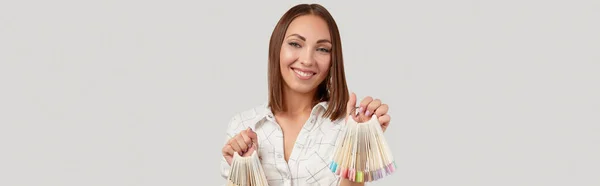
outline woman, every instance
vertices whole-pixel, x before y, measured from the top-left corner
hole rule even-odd
[[[336,22],[325,8],[316,4],[303,4],[290,8],[278,22],[272,34],[269,47],[268,72],[269,99],[267,103],[235,115],[229,123],[226,142],[222,150],[223,156],[221,167],[222,177],[227,178],[233,154],[238,153],[245,157],[257,150],[264,170],[270,186],[289,185],[365,185],[361,183],[355,183],[340,178],[328,169],[333,153],[336,141],[345,118],[356,109],[356,95],[349,95],[345,78],[340,37]],[[360,122],[376,114],[384,130],[390,122],[390,117],[387,113],[388,107],[379,100],[366,97],[360,103],[357,114],[351,114],[352,118]]]

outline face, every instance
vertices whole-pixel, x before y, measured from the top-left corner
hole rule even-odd
[[[282,76],[284,80],[284,88],[288,89],[295,92],[304,93],[309,93],[315,91],[319,84],[327,78],[331,61],[331,49],[332,47],[329,29],[326,22],[320,17],[313,15],[304,15],[296,18],[291,22],[285,34],[284,40],[281,47],[280,56],[280,68]]]

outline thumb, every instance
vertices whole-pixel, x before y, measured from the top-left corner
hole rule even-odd
[[[257,134],[250,128],[248,128],[247,131],[247,136],[254,142],[258,141],[257,140]]]
[[[346,116],[350,115],[354,110],[356,106],[356,97],[355,93],[352,92],[350,95],[350,97],[347,103],[347,109]]]
[[[257,150],[258,143],[257,134],[251,129],[253,128],[248,128],[247,135],[251,140],[252,146],[251,144],[251,148],[247,151],[249,152],[252,152],[252,150]]]

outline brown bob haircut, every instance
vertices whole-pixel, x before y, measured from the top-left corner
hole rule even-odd
[[[268,66],[268,78],[269,100],[268,104],[273,112],[278,112],[285,111],[283,104],[283,80],[280,69],[280,52],[287,28],[294,19],[300,16],[307,15],[315,15],[321,18],[327,23],[330,34],[332,47],[331,52],[331,65],[327,76],[317,88],[316,94],[312,104],[315,105],[319,102],[324,101],[328,101],[328,107],[323,116],[332,120],[336,120],[345,117],[347,102],[349,98],[349,94],[345,78],[341,41],[339,31],[336,22],[327,10],[322,6],[318,4],[299,4],[288,10],[280,19],[274,29],[271,36],[269,45]]]

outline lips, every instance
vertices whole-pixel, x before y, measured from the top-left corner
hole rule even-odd
[[[305,70],[296,68],[292,68],[292,69],[295,73],[300,79],[309,79],[315,75],[316,73],[312,71],[308,70]]]

